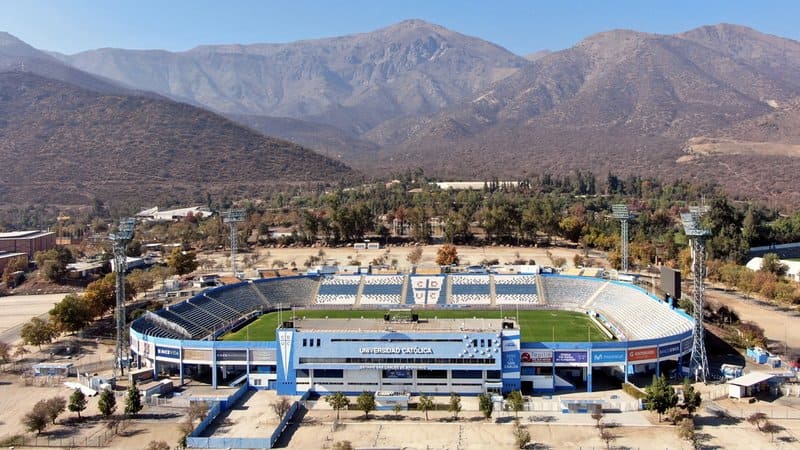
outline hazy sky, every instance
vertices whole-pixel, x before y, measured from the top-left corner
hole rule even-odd
[[[503,46],[520,55],[543,49],[557,50],[568,47],[587,36],[600,31],[618,28],[669,34],[708,24],[724,22],[749,26],[763,32],[800,40],[800,1],[748,1],[664,0],[659,2],[602,0],[588,1],[550,1],[390,0],[351,1],[267,0],[258,1],[214,0],[94,0],[0,0],[0,31],[7,31],[37,48],[68,53],[103,47],[185,50],[201,44],[285,42],[370,31],[406,19],[416,18],[439,24],[458,32],[479,37]]]

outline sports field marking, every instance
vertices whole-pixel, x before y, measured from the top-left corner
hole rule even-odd
[[[519,323],[521,330],[521,341],[526,342],[600,342],[610,340],[585,313],[569,311],[539,310],[519,310]],[[273,341],[281,316],[285,322],[291,318],[293,312],[285,311],[281,314],[275,312],[264,314],[253,322],[236,332],[223,336],[222,340],[241,341]],[[387,310],[294,310],[294,315],[298,317],[315,318],[365,318],[382,319]],[[419,314],[420,319],[426,319],[501,318],[501,310],[422,310],[414,312]],[[517,318],[516,310],[503,310],[502,316]]]

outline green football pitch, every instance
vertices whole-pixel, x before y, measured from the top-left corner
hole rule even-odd
[[[597,342],[610,340],[606,334],[584,313],[556,310],[520,310],[518,314],[521,331],[521,341],[526,342],[583,342],[590,341]],[[223,336],[222,340],[241,341],[274,341],[275,331],[279,325],[281,317],[285,320],[290,320],[293,312],[285,311],[281,315],[277,312],[266,313],[238,331]],[[293,314],[298,317],[313,318],[369,318],[382,319],[387,310],[294,310]],[[501,310],[415,310],[421,319],[500,318]],[[501,314],[506,317],[517,317],[517,312],[512,309],[505,309]]]

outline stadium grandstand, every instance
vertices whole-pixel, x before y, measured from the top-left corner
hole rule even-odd
[[[145,314],[131,324],[131,351],[136,365],[167,374],[206,381],[214,386],[233,380],[245,380],[254,387],[276,389],[281,393],[296,392],[315,386],[324,391],[343,383],[348,386],[408,384],[410,392],[478,392],[492,388],[505,391],[519,385],[538,392],[570,388],[593,389],[592,377],[603,373],[627,380],[628,375],[656,373],[677,368],[691,349],[692,318],[632,284],[600,278],[543,274],[508,275],[488,274],[413,275],[358,275],[300,276],[256,280],[209,289],[184,301]],[[297,327],[290,311],[280,318],[273,312],[296,308],[319,312],[321,319],[331,316],[330,322],[318,319]],[[226,340],[228,335],[260,324],[261,331],[256,341],[240,336],[241,340]],[[399,322],[381,322],[378,318],[391,316],[397,308],[404,308],[402,327]],[[545,313],[555,322],[526,319],[525,311]],[[536,340],[522,340],[533,328],[546,326],[553,330],[539,330]],[[461,386],[452,376],[468,373],[474,380]],[[488,345],[489,337],[510,341],[502,346]],[[469,341],[467,346],[444,344]],[[415,311],[427,313],[423,321]],[[557,336],[573,336],[561,342]],[[378,314],[365,314],[371,307]]]

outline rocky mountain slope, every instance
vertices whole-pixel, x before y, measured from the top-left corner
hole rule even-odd
[[[262,188],[278,183],[316,182],[346,178],[354,173],[348,167],[290,142],[266,137],[216,114],[182,103],[139,96],[108,95],[25,72],[0,72],[0,168],[0,197],[5,202],[39,201],[48,203],[87,204],[92,197],[124,199],[150,204],[157,198],[203,199],[207,193],[248,193],[255,196]]]
[[[458,103],[529,63],[525,59],[491,43],[456,33],[439,26],[416,20],[411,20],[371,32],[333,38],[278,44],[226,45],[202,46],[185,52],[139,51],[116,49],[98,49],[60,58],[77,68],[183,101],[188,101],[220,112],[242,114],[296,118],[336,126],[348,132],[361,133],[391,118],[430,113]]]

